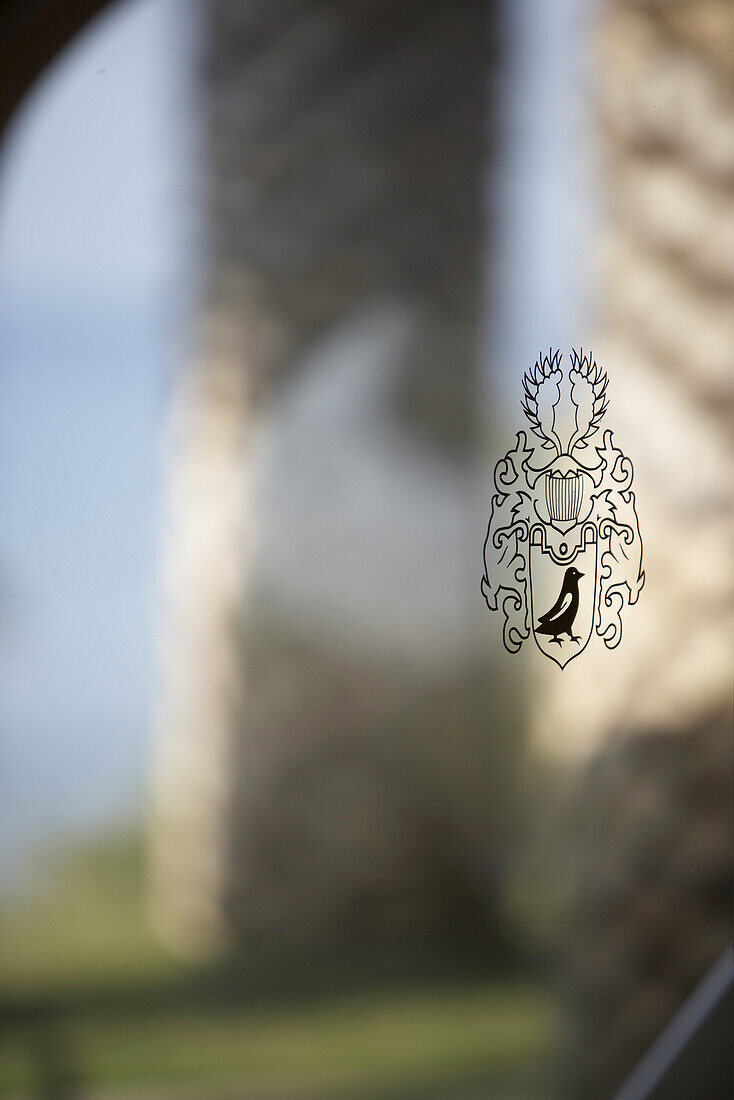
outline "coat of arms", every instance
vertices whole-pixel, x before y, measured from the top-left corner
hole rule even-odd
[[[614,444],[610,429],[593,443],[607,408],[607,377],[590,355],[573,350],[569,367],[563,368],[560,351],[541,357],[525,375],[522,407],[536,441],[519,430],[514,447],[495,465],[491,516],[484,551],[482,590],[489,607],[504,614],[503,641],[508,652],[517,652],[532,632],[539,649],[562,668],[586,648],[594,630],[610,650],[620,644],[623,606],[635,603],[643,586],[642,547],[632,488],[634,466]]]

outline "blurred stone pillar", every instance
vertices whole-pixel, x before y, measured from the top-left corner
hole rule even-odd
[[[387,765],[370,738],[388,740],[398,713],[427,707],[420,677],[409,684],[384,662],[312,654],[287,627],[273,642],[263,642],[247,608],[252,536],[258,521],[248,490],[251,461],[276,396],[325,337],[370,311],[396,309],[408,321],[392,388],[392,415],[407,443],[436,456],[441,466],[472,477],[479,412],[476,357],[479,340],[489,52],[486,5],[476,0],[346,0],[336,3],[296,0],[205,0],[202,6],[203,55],[200,76],[206,260],[200,307],[198,351],[176,380],[169,451],[169,526],[164,572],[163,674],[154,790],[153,891],[157,924],[174,943],[207,945],[228,937],[328,939],[353,918],[364,933],[393,934],[382,901],[397,894],[405,933],[430,926],[448,890],[433,825],[417,826],[400,793],[399,765]],[[421,718],[430,724],[442,704],[447,713],[440,737],[461,737],[462,722],[476,732],[485,716],[457,717],[445,697]],[[455,890],[455,904],[469,914],[472,906]],[[463,797],[455,771],[454,810]],[[340,773],[331,786],[321,781],[334,767]]]
[[[622,644],[612,653],[597,645],[562,674],[547,676],[538,710],[539,736],[556,751],[585,762],[575,840],[578,897],[572,959],[582,1025],[578,1058],[581,1097],[609,1097],[715,958],[731,933],[731,877],[734,481],[734,5],[708,0],[609,2],[602,7],[591,68],[598,90],[599,148],[598,189],[602,199],[598,326],[589,344],[609,376],[609,419],[616,441],[633,460],[646,583],[638,604],[625,612]]]

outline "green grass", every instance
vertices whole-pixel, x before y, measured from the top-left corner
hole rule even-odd
[[[245,968],[222,986],[222,975],[171,960],[150,936],[140,903],[141,853],[136,841],[116,838],[57,862],[54,889],[6,908],[2,919],[0,1064],[0,1096],[62,1095],[52,1079],[78,1079],[87,1091],[164,1094],[198,1087],[200,1096],[317,1098],[418,1096],[487,1097],[493,1100],[545,1100],[549,1094],[532,1083],[558,1047],[563,1027],[558,1007],[546,993],[523,983],[488,979],[364,986],[350,992],[314,988],[285,996],[288,987],[266,991],[261,976],[249,987]],[[46,1092],[38,1085],[45,1071]]]
[[[316,1095],[359,1091],[375,1093],[466,1077],[508,1074],[525,1063],[549,1058],[558,1039],[559,1021],[554,1006],[531,988],[442,989],[336,999],[289,1009],[206,1011],[183,1011],[164,1017],[142,1013],[134,1020],[107,1014],[102,1019],[79,1018],[60,1024],[71,1067],[87,1085],[239,1085],[266,1095],[306,1092]],[[30,1066],[24,1066],[22,1044],[30,1035],[7,1036],[0,1048],[0,1083],[5,1094],[30,1088]]]
[[[0,992],[3,997],[29,996],[62,988],[93,989],[103,986],[157,981],[181,971],[181,966],[157,943],[150,930],[143,905],[144,853],[140,835],[130,832],[111,835],[87,845],[45,853],[38,870],[39,886],[30,895],[0,907]]]

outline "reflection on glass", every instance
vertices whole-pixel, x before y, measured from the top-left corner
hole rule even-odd
[[[609,1097],[719,952],[727,933],[731,856],[731,745],[725,703],[731,671],[727,493],[730,277],[715,213],[728,210],[729,117],[718,95],[729,80],[713,29],[687,2],[654,17],[643,4],[497,6],[441,0],[407,3],[139,0],[112,5],[45,74],[6,132],[0,183],[0,246],[3,637],[0,715],[4,731],[0,1090],[12,1096],[146,1095],[512,1098]],[[647,584],[615,654],[593,645],[562,673],[531,650],[509,658],[480,595],[481,553],[490,506],[489,455],[512,443],[519,378],[542,349],[585,342],[609,375],[619,439],[635,458],[638,512],[645,541]],[[574,510],[578,494],[549,486],[551,511]],[[581,84],[594,37],[593,98]]]

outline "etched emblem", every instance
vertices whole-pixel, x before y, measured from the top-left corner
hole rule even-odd
[[[623,606],[635,603],[644,584],[641,540],[635,506],[632,463],[613,443],[613,433],[606,429],[598,442],[593,442],[607,409],[607,378],[589,354],[573,352],[564,371],[560,351],[541,357],[525,375],[522,407],[537,442],[519,430],[514,447],[495,465],[491,515],[484,550],[484,574],[481,587],[489,608],[504,614],[503,641],[508,652],[517,652],[532,632],[539,649],[562,669],[585,649],[594,631],[611,650],[621,642]]]

